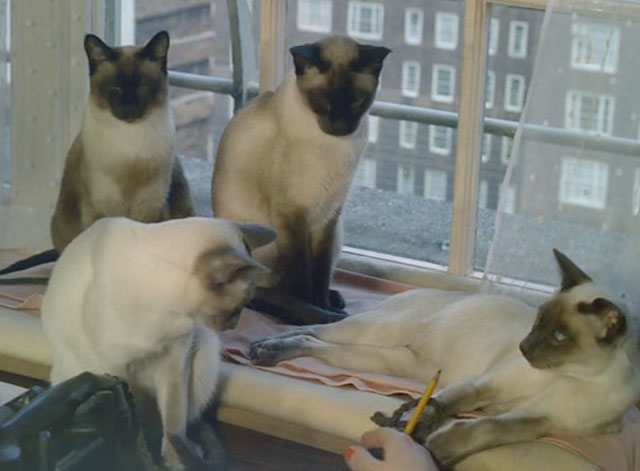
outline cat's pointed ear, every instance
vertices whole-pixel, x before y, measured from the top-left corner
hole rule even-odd
[[[144,58],[153,61],[161,63],[162,70],[166,72],[167,57],[170,43],[169,34],[165,31],[160,31],[150,39],[140,52],[139,55]]]
[[[351,65],[352,69],[359,72],[367,72],[372,74],[378,76],[382,68],[383,62],[386,57],[391,51],[391,49],[385,47],[368,45],[359,45],[359,56]]]
[[[101,63],[114,60],[116,57],[116,53],[112,48],[107,45],[98,37],[92,34],[87,34],[84,39],[84,48],[88,58],[89,64],[89,71],[90,75],[93,75]]]
[[[253,250],[274,241],[276,238],[276,231],[269,227],[257,224],[247,223],[236,223],[243,236],[243,238],[250,250]]]
[[[300,45],[289,48],[294,62],[296,76],[303,75],[309,68],[314,67],[322,72],[328,69],[328,65],[325,60],[322,59],[320,55],[320,47],[315,43],[308,44]]]
[[[198,258],[195,263],[194,272],[203,282],[210,289],[218,289],[223,285],[242,275],[260,271],[269,271],[269,269],[245,253],[232,247],[223,247],[217,249],[205,251]]]
[[[562,275],[561,290],[567,290],[580,284],[592,281],[590,277],[584,272],[564,254],[558,250],[554,248],[553,251]]]
[[[594,300],[590,303],[580,302],[577,308],[580,313],[585,314],[592,314],[597,316],[600,323],[600,328],[597,334],[598,340],[609,344],[626,333],[627,327],[626,317],[623,310],[617,305],[611,301],[605,298],[599,297]]]

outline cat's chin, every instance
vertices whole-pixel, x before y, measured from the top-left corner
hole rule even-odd
[[[530,366],[535,369],[543,370],[547,370],[555,368],[559,366],[557,363],[552,362],[548,360],[531,360],[525,357]]]

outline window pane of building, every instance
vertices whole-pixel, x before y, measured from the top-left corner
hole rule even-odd
[[[489,109],[493,107],[495,98],[495,84],[496,76],[494,71],[488,70],[487,73],[485,85],[486,86],[485,95],[485,107]]]
[[[508,55],[514,58],[524,58],[527,56],[529,23],[522,21],[511,21],[509,24],[509,32]]]
[[[415,168],[411,166],[407,165],[399,165],[397,169],[397,193],[401,195],[415,195]]]
[[[454,13],[438,12],[435,19],[435,46],[442,49],[449,49],[451,50],[456,49],[458,42],[458,15]]]
[[[521,112],[524,104],[525,90],[525,81],[524,76],[512,74],[506,74],[506,80],[505,101],[504,106],[505,110],[511,112]]]
[[[376,116],[368,115],[368,142],[372,143],[376,143],[378,140],[379,127],[379,123],[380,119]]]
[[[449,155],[451,151],[453,129],[448,127],[433,125],[429,125],[429,149],[432,153],[440,155]]]
[[[489,55],[494,55],[497,53],[499,40],[500,20],[499,18],[490,18],[490,25],[488,43],[488,51]]]
[[[377,2],[349,1],[349,5],[347,21],[348,28],[347,33],[351,36],[355,38],[371,40],[381,40],[383,36],[384,4]]]
[[[415,8],[407,8],[405,11],[405,42],[410,45],[418,45],[422,43],[424,16],[422,10]]]
[[[406,149],[412,149],[416,148],[418,123],[414,122],[407,121],[401,120],[399,123],[399,146]]]
[[[577,90],[568,90],[566,94],[565,109],[565,128],[573,130],[577,130],[608,135],[613,134],[613,121],[615,106],[615,98],[609,95],[599,94]]]
[[[297,23],[298,29],[302,31],[320,32],[325,33],[331,32],[332,28],[332,0],[298,0]]]
[[[562,163],[559,196],[560,203],[582,206],[595,209],[604,209],[606,204],[608,181],[608,165],[603,162],[593,160],[570,157],[564,157]]]
[[[425,169],[424,176],[424,198],[440,201],[445,201],[447,188],[447,174],[445,171],[430,169]]]
[[[359,187],[372,188],[376,188],[377,166],[377,161],[373,158],[365,157],[360,160],[354,179],[353,185]]]
[[[434,101],[447,102],[449,103],[454,101],[455,81],[455,68],[447,65],[435,64],[432,70],[432,82],[431,97]]]
[[[573,68],[592,71],[598,71],[613,74],[617,71],[620,40],[620,28],[614,26],[601,24],[580,22],[574,22],[571,27],[572,34],[571,51],[571,65]]]
[[[404,61],[402,69],[402,95],[409,97],[416,97],[419,95],[420,85],[420,72],[421,70],[420,63],[415,61]]]

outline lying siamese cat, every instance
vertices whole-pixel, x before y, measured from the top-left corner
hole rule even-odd
[[[282,335],[254,342],[250,351],[253,364],[273,365],[280,361],[300,356],[314,356],[335,365],[355,370],[388,374],[426,381],[437,369],[442,368],[441,388],[425,410],[432,420],[478,410],[489,415],[473,420],[449,419],[426,439],[426,445],[442,463],[450,465],[473,453],[503,444],[526,441],[548,434],[599,434],[617,431],[621,425],[621,417],[640,396],[640,370],[637,360],[637,332],[624,308],[611,300],[587,275],[564,255],[553,250],[563,276],[561,289],[537,310],[514,298],[487,294],[465,295],[424,290],[415,290],[391,297],[372,310],[330,325],[300,327]]]
[[[80,235],[65,249],[54,269],[42,304],[42,321],[44,333],[51,345],[53,354],[51,382],[56,384],[85,371],[115,375],[128,383],[142,409],[149,408],[143,399],[151,398],[161,417],[163,434],[161,454],[170,469],[182,469],[173,442],[189,443],[186,437],[187,424],[197,419],[214,395],[220,362],[220,343],[215,331],[233,326],[242,307],[251,298],[257,273],[267,269],[250,256],[250,251],[274,240],[276,234],[266,227],[214,219],[190,218],[146,225],[125,218],[103,218]]]
[[[277,241],[255,252],[256,258],[279,274],[277,290],[259,290],[256,305],[293,323],[320,323],[343,318],[344,302],[336,291],[330,294],[329,285],[337,255],[341,248],[339,220],[359,158],[365,146],[365,137],[361,121],[374,99],[383,62],[390,50],[384,47],[361,45],[349,38],[333,36],[314,43],[290,48],[296,72],[285,79],[275,92],[264,93],[235,116],[224,131],[216,158],[212,183],[212,199],[214,214],[219,217],[268,225],[277,231]]]

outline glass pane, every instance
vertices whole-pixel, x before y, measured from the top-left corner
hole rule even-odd
[[[368,131],[369,141],[356,173],[351,194],[343,213],[345,234],[344,242],[347,246],[446,265],[449,259],[452,189],[456,147],[456,133],[454,129],[403,120],[375,118],[367,123],[376,129]],[[463,1],[414,2],[408,1],[356,1],[332,2],[331,34],[350,35],[359,42],[389,47],[393,52],[385,59],[377,100],[449,111],[457,111],[462,40]],[[324,1],[288,1],[288,22],[287,47],[316,41],[326,36],[309,30],[309,21],[300,22],[300,4],[315,3],[320,10]],[[289,57],[286,65],[288,73],[293,68]]]
[[[515,126],[519,120],[522,112],[526,95],[532,76],[544,11],[498,4],[491,4],[488,27],[485,103],[485,117],[511,121]],[[489,244],[493,233],[499,198],[503,195],[505,212],[513,212],[523,197],[519,188],[501,189],[508,163],[511,155],[512,137],[485,133],[478,156],[481,161],[479,184],[476,242],[474,261],[474,268],[480,270],[484,268]]]
[[[135,20],[136,44],[143,44],[159,30],[167,30],[171,37],[168,64],[169,70],[232,79],[231,43],[227,1],[191,1],[175,0],[159,2],[155,0],[136,0]],[[171,87],[170,94],[177,134],[177,153],[183,160],[183,164],[196,206],[196,212],[201,215],[212,215],[210,191],[212,166],[220,137],[233,113],[233,101],[229,95],[176,87]],[[259,27],[259,9],[252,9],[253,32]],[[259,51],[258,45],[254,42],[254,51]],[[260,37],[254,33],[254,38]]]
[[[638,244],[637,187],[636,175],[640,165],[639,123],[640,95],[636,86],[638,75],[633,52],[640,39],[640,4],[613,0],[606,9],[589,9],[589,3],[566,0],[560,9],[550,13],[548,27],[539,44],[541,60],[534,73],[533,81],[526,75],[526,83],[533,83],[522,122],[513,142],[504,188],[513,188],[513,196],[505,193],[487,265],[490,273],[497,276],[517,278],[536,283],[553,284],[558,272],[550,249],[556,248],[565,253],[601,284],[630,303],[640,303],[637,281],[640,274],[640,250]],[[529,21],[531,34],[535,30],[534,21]]]

